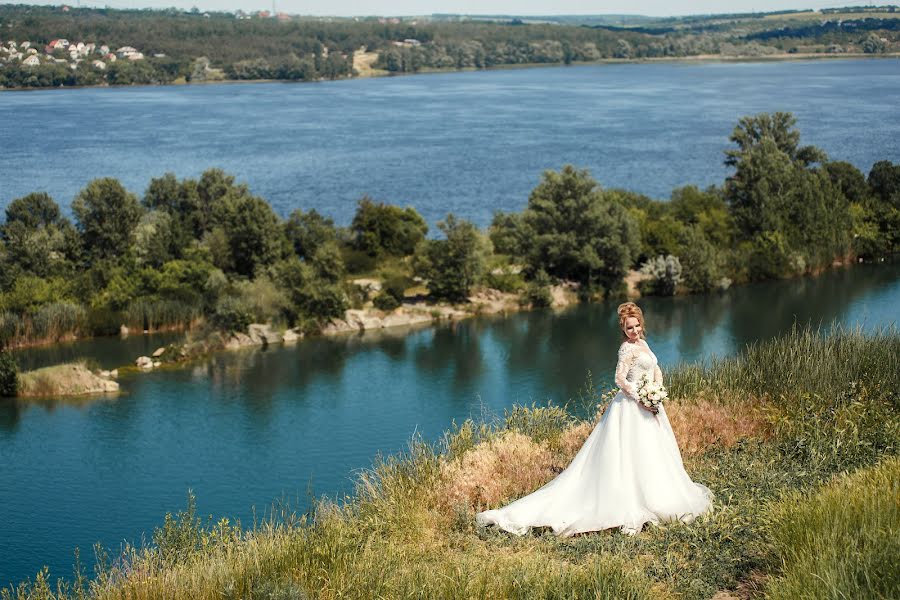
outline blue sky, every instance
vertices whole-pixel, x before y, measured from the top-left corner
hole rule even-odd
[[[673,0],[611,0],[597,1],[575,0],[274,0],[276,10],[294,14],[348,16],[379,15],[425,15],[435,13],[541,15],[556,14],[638,14],[654,16],[765,11],[792,9],[819,8],[866,4],[855,0],[840,2],[815,0],[792,2],[769,0],[738,0],[730,2]],[[203,10],[272,10],[273,0],[80,0],[82,6],[108,6],[112,8],[160,8],[167,7],[190,8],[195,6]],[[62,0],[47,2],[34,2],[40,4],[61,4]],[[70,0],[71,5],[77,5],[79,0]]]

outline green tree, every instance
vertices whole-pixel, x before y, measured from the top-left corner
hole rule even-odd
[[[306,319],[319,322],[334,318],[342,318],[348,305],[346,293],[340,284],[327,281],[318,274],[314,266],[303,261],[296,257],[292,257],[279,263],[273,267],[274,277],[287,292],[294,309],[293,321],[300,321]]]
[[[76,217],[79,231],[81,232],[84,248],[90,260],[119,257],[127,253],[131,245],[133,232],[141,217],[142,211],[136,197],[125,189],[118,180],[111,178],[102,178],[90,182],[77,196],[72,204],[72,210]]]
[[[77,233],[69,221],[60,215],[59,207],[47,193],[33,193],[24,197],[13,200],[6,209],[6,221],[0,228],[0,237],[4,241],[7,252],[4,268],[35,275],[41,277],[66,274],[72,270],[72,261],[78,257]]]
[[[13,356],[5,348],[0,348],[0,397],[15,397],[18,393],[19,387],[18,366]]]
[[[523,243],[521,238],[523,230],[521,220],[521,215],[517,213],[506,213],[499,211],[494,214],[489,231],[489,236],[496,252],[500,254],[504,254],[512,256],[520,256]]]
[[[322,216],[314,209],[307,212],[297,209],[291,213],[285,225],[285,230],[287,237],[292,244],[295,252],[301,259],[310,259],[318,249],[328,242],[333,242],[337,240],[337,232],[332,219]]]
[[[728,151],[726,163],[734,165],[736,173],[726,181],[725,196],[731,208],[740,239],[753,241],[757,249],[753,256],[789,257],[784,260],[777,260],[769,266],[750,269],[759,276],[766,276],[777,264],[792,272],[801,272],[806,268],[819,268],[850,253],[850,204],[839,185],[833,182],[827,168],[811,168],[812,163],[824,159],[824,154],[812,147],[798,149],[799,133],[791,129],[793,118],[785,112],[742,119],[732,139],[740,149]]]
[[[796,123],[796,119],[791,113],[775,112],[742,117],[729,139],[736,144],[739,148],[726,151],[725,165],[736,167],[743,161],[746,154],[765,140],[769,140],[792,161],[796,161],[805,166],[824,162],[827,158],[823,151],[814,146],[799,147],[800,133],[794,127]]]
[[[681,235],[679,257],[682,270],[682,279],[686,287],[693,292],[706,293],[727,287],[731,282],[725,276],[725,261],[726,257],[722,246],[717,246],[711,242],[699,224],[687,226]]]
[[[720,248],[725,248],[729,246],[733,237],[733,223],[727,203],[721,190],[713,187],[702,191],[695,186],[686,186],[673,190],[668,207],[671,215],[676,219],[689,226],[697,225],[708,240],[714,245]]]
[[[489,240],[470,222],[458,219],[449,213],[445,220],[438,223],[438,228],[445,235],[444,239],[430,240],[423,243],[416,255],[414,263],[416,272],[426,279],[430,295],[436,299],[444,299],[457,302],[466,300],[472,287],[478,282],[484,274],[488,258],[492,250]]]
[[[900,164],[895,165],[888,161],[880,161],[875,163],[869,173],[867,181],[871,190],[881,202],[891,205],[896,208],[900,208]]]
[[[218,225],[224,233],[230,259],[228,263],[235,272],[243,276],[252,277],[258,268],[272,265],[283,257],[286,247],[286,241],[282,224],[267,202],[260,198],[244,194],[235,195],[230,193],[218,200],[215,217]]]
[[[637,225],[625,206],[606,197],[589,173],[567,165],[560,172],[548,171],[544,173],[543,180],[531,193],[527,207],[522,215],[523,235],[523,255],[531,272],[535,273],[542,268],[550,276],[577,281],[590,288],[597,284],[608,290],[621,281],[640,250],[640,235]]]
[[[359,202],[351,226],[354,248],[364,252],[371,256],[386,254],[394,256],[407,256],[413,253],[416,247],[424,238],[428,230],[427,224],[418,212],[410,207],[405,208],[374,202],[368,197],[363,197]]]

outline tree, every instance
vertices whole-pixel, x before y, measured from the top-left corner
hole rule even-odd
[[[900,209],[900,164],[894,165],[889,161],[879,161],[873,165],[868,176],[868,185],[877,198],[883,203],[891,205],[896,208]]]
[[[293,321],[303,318],[319,321],[342,317],[348,305],[346,295],[341,285],[324,279],[317,273],[315,267],[294,256],[273,266],[274,277],[287,292],[294,309]]]
[[[729,139],[738,145],[738,150],[727,150],[725,162],[727,166],[737,167],[742,161],[746,154],[765,140],[771,140],[777,148],[788,156],[791,161],[797,161],[807,166],[817,162],[824,162],[827,158],[824,152],[814,146],[799,147],[800,133],[795,129],[796,119],[791,113],[777,112],[771,114],[763,113],[753,116],[742,116]]]
[[[285,233],[292,244],[295,252],[301,259],[310,259],[320,247],[329,242],[337,241],[337,232],[332,219],[322,216],[314,209],[307,212],[297,209],[291,213],[285,225]]]
[[[531,193],[527,207],[522,215],[523,255],[531,274],[542,269],[554,277],[577,281],[589,287],[598,284],[608,289],[621,281],[640,250],[640,235],[636,224],[625,206],[606,197],[589,173],[567,165],[560,172],[546,171],[541,182]]]
[[[18,394],[19,388],[18,366],[13,356],[4,348],[0,347],[0,397],[14,397]]]
[[[127,253],[130,248],[134,229],[141,217],[142,211],[136,197],[125,189],[118,180],[111,178],[102,178],[90,182],[78,195],[72,203],[72,210],[76,217],[78,228],[81,233],[84,248],[88,256],[92,260],[118,257]]]
[[[504,254],[512,256],[520,256],[523,243],[521,239],[522,231],[521,215],[516,213],[505,213],[501,211],[497,211],[494,215],[489,231],[489,236],[496,252],[500,254]]]
[[[725,276],[725,257],[722,251],[725,247],[715,245],[707,238],[700,225],[687,226],[684,231],[680,240],[680,251],[679,258],[682,269],[682,280],[689,290],[693,292],[708,293],[716,289],[726,288],[731,283]]]
[[[286,241],[280,220],[265,200],[254,196],[229,194],[219,200],[216,213],[217,224],[225,234],[230,259],[229,263],[236,273],[252,278],[258,268],[271,265],[283,257],[286,247]]]
[[[824,153],[813,147],[798,148],[799,133],[791,129],[795,119],[788,113],[743,118],[732,137],[740,149],[727,151],[726,163],[735,167],[736,173],[725,182],[725,197],[731,208],[740,239],[754,242],[754,256],[770,256],[775,261],[767,267],[760,263],[755,271],[765,276],[779,265],[789,270],[780,274],[825,266],[837,258],[842,258],[850,253],[850,204],[841,187],[831,179],[839,167],[830,172],[827,167],[815,168],[810,165],[824,159]]]
[[[5,243],[7,252],[5,269],[15,269],[41,277],[45,277],[55,274],[63,274],[71,270],[73,261],[78,255],[77,234],[68,219],[61,216],[58,206],[47,193],[33,193],[24,197],[13,200],[6,209],[6,221],[0,228],[0,237]]]
[[[419,213],[411,207],[405,208],[374,202],[367,196],[360,200],[351,227],[354,248],[364,252],[371,256],[378,256],[385,254],[396,256],[407,256],[413,253],[416,247],[424,238],[429,228]]]
[[[471,289],[483,276],[491,249],[490,241],[470,222],[458,219],[451,213],[444,220],[438,223],[438,227],[446,239],[428,240],[422,245],[414,260],[415,271],[426,279],[430,295],[436,299],[444,299],[455,302],[466,301]]]

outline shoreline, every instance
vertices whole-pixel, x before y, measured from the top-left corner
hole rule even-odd
[[[900,59],[900,52],[877,54],[855,53],[780,53],[756,56],[741,55],[733,56],[713,54],[694,55],[679,57],[647,57],[631,59],[605,58],[590,62],[556,63],[530,63],[499,65],[481,68],[472,67],[439,69],[435,68],[425,68],[415,72],[396,73],[379,70],[371,70],[365,74],[331,79],[300,80],[262,79],[245,80],[225,79],[191,82],[182,81],[178,82],[114,85],[108,83],[93,85],[26,87],[9,88],[0,86],[0,92],[27,92],[53,90],[152,87],[183,87],[231,84],[257,84],[270,83],[293,84],[311,84],[358,80],[425,75],[490,71],[503,71],[523,69],[577,67],[612,65],[645,64],[664,64],[735,63],[798,62],[822,60],[881,60]]]
[[[347,309],[342,319],[332,319],[312,334],[305,334],[294,328],[288,328],[283,331],[268,324],[254,323],[244,333],[227,333],[211,331],[200,338],[190,338],[195,329],[180,329],[181,339],[161,345],[152,358],[147,356],[128,357],[127,361],[111,371],[96,370],[95,374],[105,379],[118,379],[117,375],[110,376],[111,372],[137,374],[158,370],[162,368],[173,369],[185,368],[197,360],[223,352],[249,350],[274,346],[292,346],[307,339],[340,338],[351,336],[390,334],[404,336],[413,331],[482,316],[505,318],[518,313],[542,309],[520,304],[520,295],[483,287],[470,297],[467,304],[407,302],[389,313],[370,306],[359,309]],[[581,303],[577,296],[577,288],[570,282],[564,282],[550,287],[553,302],[547,309],[557,312],[563,312]],[[624,280],[627,291],[622,300],[637,300],[662,296],[640,294],[638,285],[644,277],[639,271],[631,270]],[[830,267],[783,280],[785,281],[818,276],[862,265],[880,265],[884,262],[859,263],[848,261],[835,262]],[[104,339],[117,336],[90,336],[55,342],[19,346],[13,351],[31,348],[51,348],[57,344]],[[672,297],[708,297],[722,293],[717,291],[704,294],[680,291]],[[64,365],[65,361],[22,372],[20,375]],[[164,331],[149,331],[133,334],[141,336],[177,332],[169,329]],[[766,280],[741,283],[735,287],[782,280]]]

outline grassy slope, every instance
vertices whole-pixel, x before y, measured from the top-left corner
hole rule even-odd
[[[385,458],[360,477],[356,495],[341,506],[322,501],[311,514],[297,516],[288,511],[253,531],[242,532],[226,522],[201,524],[190,510],[167,520],[154,537],[155,546],[132,550],[88,585],[84,593],[97,598],[304,598],[583,598],[709,598],[722,589],[744,596],[796,597],[792,589],[814,598],[838,590],[847,597],[900,596],[896,546],[898,527],[897,497],[900,390],[900,337],[893,330],[873,337],[845,331],[827,337],[812,331],[797,331],[785,338],[749,347],[741,357],[707,365],[682,367],[668,377],[675,398],[668,411],[684,453],[687,472],[716,492],[715,511],[693,524],[652,527],[632,538],[612,531],[563,539],[541,531],[521,538],[474,526],[474,511],[504,503],[541,485],[569,461],[592,427],[558,407],[514,408],[502,422],[480,425],[467,422],[451,431],[437,447],[413,442],[407,455]],[[53,588],[41,577],[7,596],[29,598],[79,595],[79,589]],[[857,548],[858,561],[842,561],[847,546]]]

